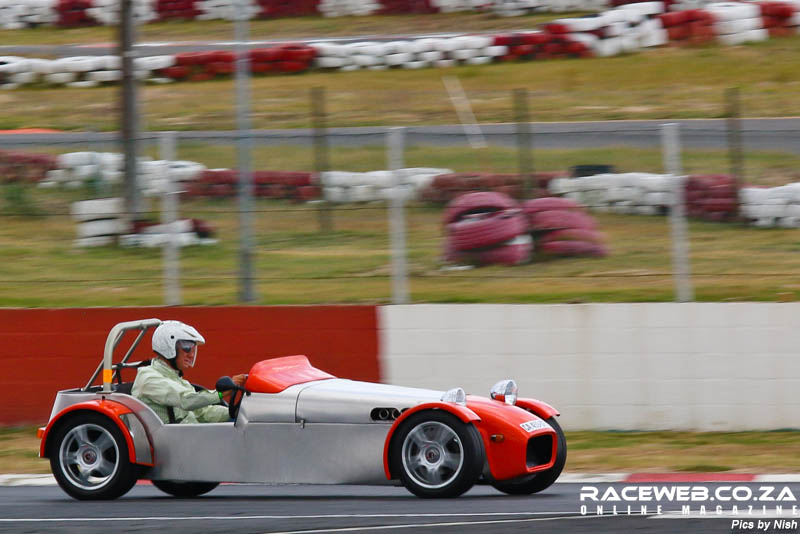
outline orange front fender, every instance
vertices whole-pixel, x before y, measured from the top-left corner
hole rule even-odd
[[[388,480],[392,480],[392,476],[389,465],[389,451],[391,442],[396,430],[402,422],[412,415],[427,410],[444,410],[458,417],[462,422],[467,423],[480,421],[480,417],[473,411],[466,407],[457,404],[446,402],[430,402],[417,405],[404,411],[395,421],[390,429],[386,438],[383,455],[385,473]]]

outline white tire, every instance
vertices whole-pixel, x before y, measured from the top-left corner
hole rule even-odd
[[[475,49],[460,49],[452,52],[452,57],[457,60],[466,60],[473,57],[477,56],[479,53],[479,51]]]
[[[112,70],[108,71],[97,71],[91,72],[87,74],[87,79],[100,83],[110,82],[114,82],[118,81],[122,79],[122,72],[118,70]]]
[[[68,87],[73,88],[93,88],[99,86],[98,82],[90,80],[85,80],[81,81],[77,81],[64,84]]]
[[[706,5],[704,9],[712,14],[716,20],[733,20],[759,17],[761,13],[758,4],[748,4],[737,2],[719,2]]]
[[[432,62],[441,60],[444,56],[444,53],[440,51],[428,51],[424,52],[418,53],[419,58],[424,61]]]
[[[352,58],[356,65],[363,67],[367,67],[377,65],[382,63],[382,58],[377,57],[373,55],[354,55]]]
[[[481,50],[481,55],[491,57],[499,57],[507,55],[510,49],[506,46],[499,45],[497,46],[490,46],[485,48]]]
[[[77,78],[77,74],[69,72],[58,72],[56,73],[48,74],[43,77],[44,81],[48,83],[55,84],[64,84],[72,82]]]
[[[119,235],[128,231],[128,224],[120,219],[105,219],[103,220],[94,220],[83,222],[77,225],[77,229],[78,239],[83,238],[103,236],[114,236]]]
[[[102,70],[121,70],[122,66],[121,56],[111,55],[107,55],[105,56],[101,56],[98,58],[102,63]]]
[[[30,71],[41,75],[48,74],[52,72],[52,61],[44,59],[30,59],[29,62]]]
[[[39,75],[34,72],[21,72],[10,75],[8,79],[12,83],[22,85],[35,83],[38,79]]]
[[[134,59],[134,68],[140,70],[147,70],[151,71],[164,69],[175,65],[176,61],[174,56],[170,55],[161,55],[159,56],[153,56],[137,58]]]
[[[412,54],[408,53],[397,53],[385,56],[386,64],[390,66],[395,66],[402,65],[411,61],[413,58]]]
[[[103,199],[99,199],[80,201],[72,203],[70,211],[73,220],[81,222],[89,221],[99,219],[108,219],[117,217],[125,211],[125,203],[123,198],[107,198]]]
[[[315,59],[315,63],[317,67],[324,68],[340,68],[344,66],[349,63],[349,58],[340,57],[336,56],[323,56]]]
[[[479,56],[475,57],[471,57],[466,60],[466,64],[471,65],[483,65],[488,64],[492,62],[493,58],[485,56]]]
[[[438,68],[449,68],[453,67],[457,65],[456,61],[452,59],[443,59],[445,60],[440,60],[433,62],[433,65]]]
[[[401,54],[410,54],[414,52],[414,46],[411,42],[407,41],[392,41],[384,43],[384,51],[386,55]]]

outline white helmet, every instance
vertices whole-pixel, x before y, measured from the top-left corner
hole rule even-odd
[[[161,323],[154,332],[152,338],[152,348],[154,352],[167,359],[172,360],[176,358],[176,344],[180,341],[189,341],[201,346],[205,341],[203,336],[193,327],[178,321],[169,320]]]

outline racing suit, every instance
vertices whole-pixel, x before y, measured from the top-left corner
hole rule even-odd
[[[169,413],[167,407],[173,407],[176,422],[183,423],[224,422],[230,421],[228,408],[218,404],[221,398],[218,392],[209,390],[195,391],[191,383],[181,377],[178,371],[160,359],[154,358],[149,366],[139,368],[132,389],[132,395],[142,401],[155,411],[164,423],[169,423]]]

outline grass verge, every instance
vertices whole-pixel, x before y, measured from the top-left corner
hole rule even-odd
[[[310,127],[310,86],[326,87],[329,126],[404,125],[459,123],[442,82],[442,76],[459,76],[480,123],[513,121],[511,90],[518,88],[530,89],[530,113],[533,121],[711,118],[725,114],[724,91],[731,86],[740,86],[742,98],[741,107],[743,116],[778,117],[800,115],[800,101],[796,97],[800,81],[800,70],[793,67],[800,52],[800,36],[740,47],[664,48],[632,55],[584,60],[558,60],[435,69],[311,73],[290,76],[260,77],[252,79],[252,122],[255,129]],[[29,127],[105,131],[117,129],[118,88],[110,86],[91,89],[55,88],[42,87],[0,93],[0,129]],[[152,130],[234,129],[235,125],[234,82],[230,78],[205,82],[149,86],[141,90],[141,127]]]
[[[722,433],[656,432],[582,432],[566,432],[568,447],[567,472],[613,472],[617,471],[658,472],[692,471],[697,472],[719,472],[732,471],[752,473],[769,473],[800,472],[800,431]],[[38,441],[35,427],[0,428],[0,474],[15,473],[50,473],[49,462],[38,458]]]

